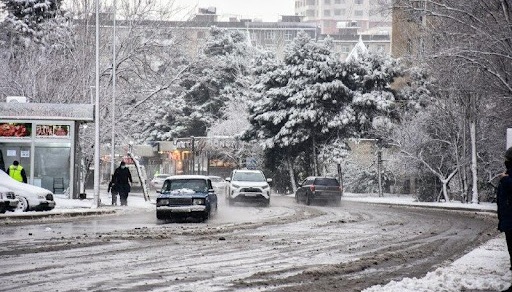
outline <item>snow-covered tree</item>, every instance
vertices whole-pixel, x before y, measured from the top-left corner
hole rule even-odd
[[[318,149],[323,145],[339,138],[361,137],[369,134],[376,118],[391,120],[398,118],[397,102],[406,102],[410,96],[397,95],[390,85],[402,73],[395,60],[377,55],[366,54],[355,60],[347,63],[340,62],[334,55],[328,43],[317,43],[304,33],[300,33],[288,48],[283,62],[261,62],[260,67],[257,71],[256,96],[255,101],[250,108],[250,116],[251,128],[245,133],[245,139],[259,139],[265,148],[281,151],[280,149],[309,148],[307,155],[311,155],[312,161],[311,173],[318,174],[319,166],[317,159]]]
[[[180,85],[176,93],[163,103],[167,108],[174,107],[174,111],[157,111],[152,118],[157,126],[149,125],[150,139],[167,140],[178,137],[193,136],[206,136],[209,129],[218,122],[226,119],[224,108],[228,102],[238,102],[239,98],[243,102],[247,97],[242,94],[243,88],[249,85],[243,77],[249,75],[250,64],[256,51],[250,47],[245,32],[220,29],[212,26],[211,33],[202,51],[196,60],[189,62],[182,74],[174,83]]]
[[[66,43],[69,39],[70,32],[69,28],[68,17],[65,16],[65,12],[61,8],[61,0],[2,0],[3,8],[7,13],[5,20],[7,30],[3,32],[8,33],[10,45],[18,45],[22,47],[27,47],[33,44],[37,44],[45,46],[62,46],[62,39]]]

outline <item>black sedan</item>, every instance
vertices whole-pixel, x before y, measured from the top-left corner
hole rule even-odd
[[[337,179],[328,177],[308,177],[300,184],[295,194],[295,199],[298,203],[302,202],[309,206],[313,202],[319,202],[332,203],[336,205],[340,205],[342,194],[342,189]]]
[[[212,186],[211,180],[208,176],[194,175],[179,175],[168,177],[164,182],[160,194],[157,198],[156,205],[156,216],[158,220],[185,219],[191,217],[200,219],[204,221],[206,220],[217,211],[217,196]]]

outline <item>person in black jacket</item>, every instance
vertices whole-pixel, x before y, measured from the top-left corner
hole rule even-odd
[[[506,242],[511,264],[510,270],[512,270],[512,175],[512,147],[511,147],[505,151],[505,164],[506,170],[501,176],[497,190],[498,230],[505,233]],[[504,291],[512,291],[512,286],[511,288]]]
[[[115,170],[114,175],[115,181],[114,183],[116,187],[117,192],[119,193],[120,199],[120,205],[123,206],[127,206],[127,200],[129,193],[131,189],[130,187],[130,183],[133,183],[131,174],[129,170],[126,166],[124,161],[122,161],[119,167]]]

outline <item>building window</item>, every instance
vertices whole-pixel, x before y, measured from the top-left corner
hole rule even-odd
[[[294,32],[289,30],[288,30],[286,31],[285,32],[285,40],[292,40],[294,37]]]
[[[329,5],[331,4],[331,0],[324,0],[324,4]]]
[[[315,15],[315,10],[307,10],[306,12],[306,16],[309,17],[314,17]]]
[[[305,4],[310,5],[316,5],[316,0],[307,0],[307,3]]]
[[[323,15],[326,17],[330,17],[331,15],[331,11],[329,10],[324,10]]]
[[[341,52],[344,53],[349,53],[350,51],[350,47],[348,46],[342,46],[341,48]]]
[[[363,5],[364,4],[364,0],[354,0],[354,3],[357,5]]]
[[[341,16],[341,9],[335,9],[334,11],[334,15],[337,16]]]
[[[265,39],[268,40],[272,40],[276,37],[275,36],[273,31],[266,31],[265,34]]]
[[[355,10],[354,12],[354,16],[363,16],[363,12],[364,14],[363,10]]]

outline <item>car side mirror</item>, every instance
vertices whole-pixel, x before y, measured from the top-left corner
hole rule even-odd
[[[224,179],[227,181],[228,182],[232,181],[231,180],[231,178],[228,177]]]
[[[272,182],[272,179],[271,178],[267,178],[266,180],[268,183]]]

